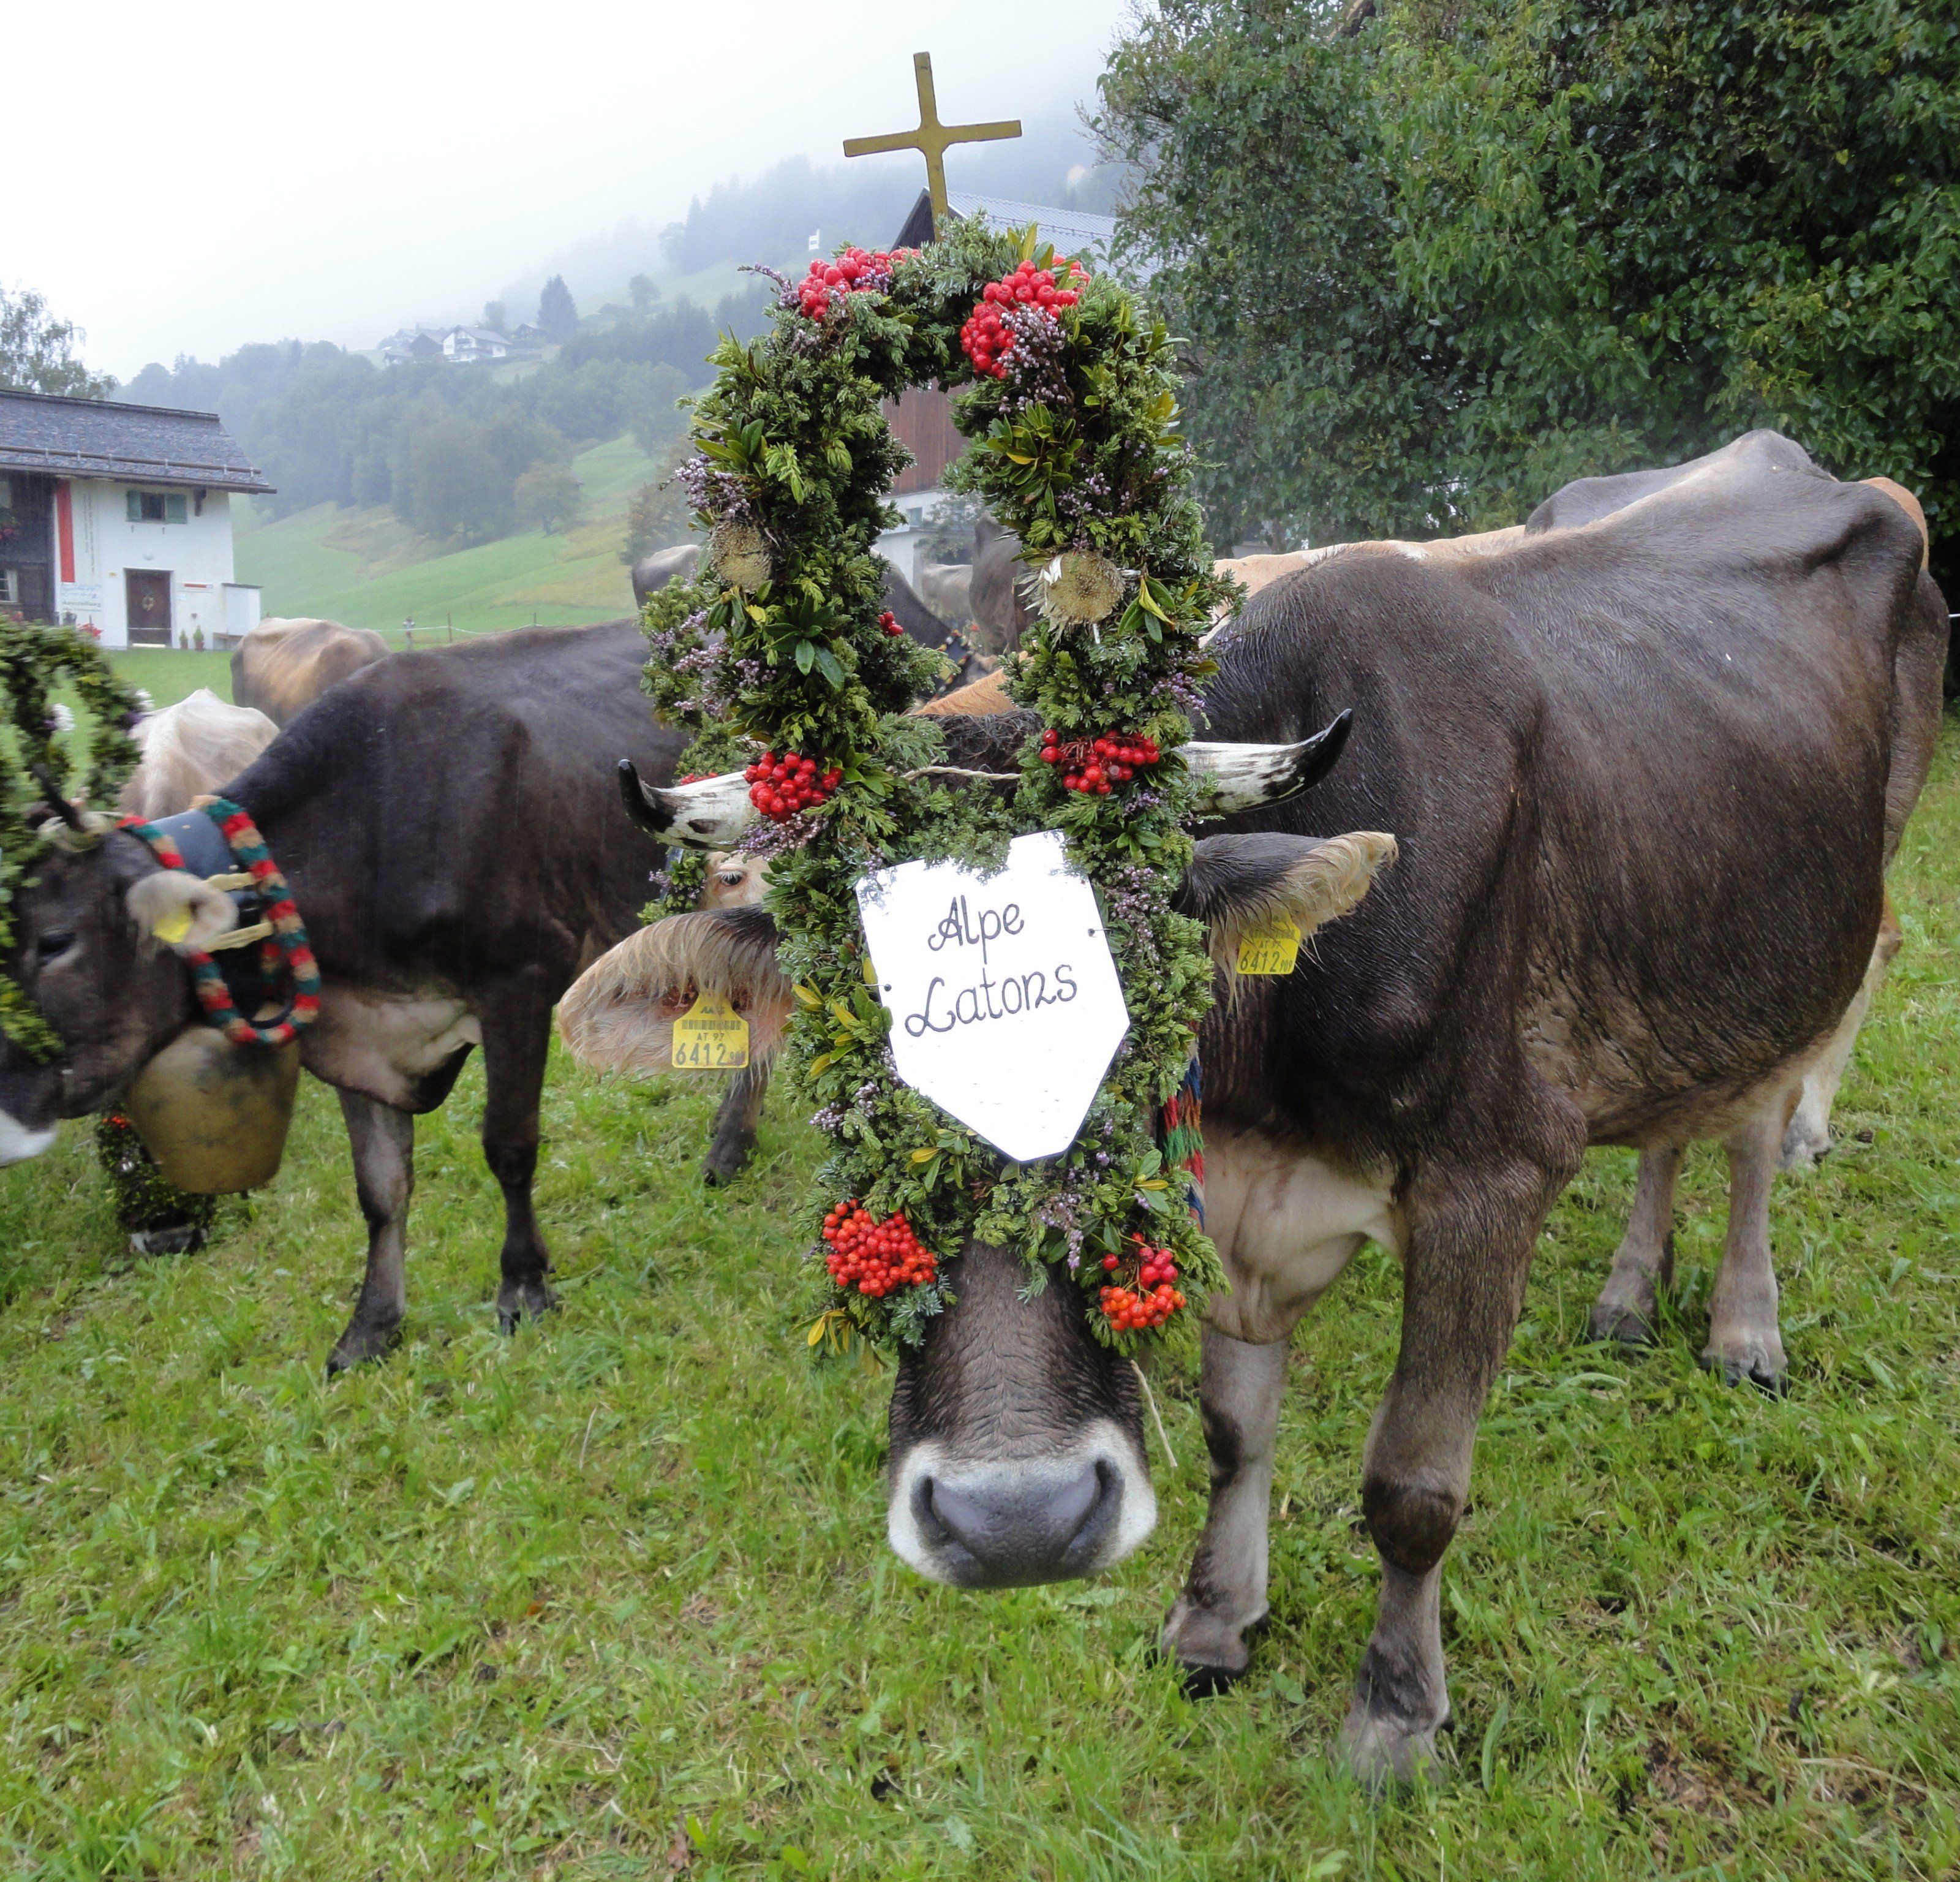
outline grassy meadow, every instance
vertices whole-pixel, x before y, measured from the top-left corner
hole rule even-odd
[[[581,453],[571,466],[585,493],[585,521],[554,534],[534,530],[472,548],[444,552],[412,533],[385,508],[339,509],[326,504],[277,520],[248,520],[242,506],[235,552],[239,581],[260,584],[266,616],[316,616],[388,632],[392,644],[401,644],[400,623],[411,616],[434,643],[449,625],[457,632],[485,632],[533,624],[578,624],[613,619],[632,611],[631,581],[618,552],[626,537],[626,511],[633,492],[655,475],[655,466],[628,436]]]
[[[1274,1490],[1273,1623],[1239,1690],[1193,1703],[1151,1651],[1204,1507],[1195,1377],[1181,1361],[1157,1375],[1175,1465],[1151,1435],[1163,1520],[1139,1556],[1098,1582],[976,1596],[921,1583],[886,1551],[881,1471],[886,1379],[806,1358],[792,1219],[816,1160],[813,1135],[775,1108],[753,1171],[732,1190],[705,1190],[695,1173],[717,1094],[707,1084],[603,1084],[554,1065],[538,1194],[565,1303],[549,1323],[500,1339],[491,1309],[500,1213],[475,1142],[480,1075],[419,1127],[406,1341],[393,1358],[329,1386],[322,1364],[355,1295],[364,1242],[335,1104],[309,1084],[282,1174],[267,1192],[224,1206],[213,1247],[191,1257],[133,1260],[118,1239],[83,1131],[0,1186],[0,1868],[18,1877],[1112,1878],[1953,1877],[1960,1854],[1960,725],[1952,724],[1894,885],[1907,937],[1838,1106],[1840,1148],[1815,1177],[1779,1180],[1774,1226],[1794,1389],[1784,1401],[1721,1386],[1696,1368],[1724,1211],[1720,1158],[1698,1151],[1685,1174],[1676,1293],[1658,1349],[1634,1358],[1582,1341],[1632,1189],[1630,1154],[1596,1153],[1545,1235],[1514,1349],[1482,1426],[1472,1511],[1447,1562],[1444,1622],[1456,1717],[1449,1769],[1414,1794],[1376,1802],[1326,1758],[1371,1617],[1376,1570],[1357,1514],[1360,1450],[1396,1342],[1398,1277],[1370,1250],[1298,1335]]]

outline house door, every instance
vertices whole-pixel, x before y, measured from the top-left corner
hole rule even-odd
[[[173,643],[170,604],[170,572],[129,568],[125,572],[128,615],[128,638],[130,645],[170,647]]]

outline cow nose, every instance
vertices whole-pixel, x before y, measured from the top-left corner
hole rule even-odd
[[[1116,1519],[1123,1496],[1120,1474],[1107,1461],[1098,1459],[1065,1476],[991,1471],[985,1476],[963,1482],[923,1476],[914,1486],[914,1512],[952,1580],[966,1587],[1001,1587],[1049,1582],[1084,1575]]]

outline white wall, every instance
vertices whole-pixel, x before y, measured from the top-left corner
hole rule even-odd
[[[202,629],[207,648],[227,629],[226,584],[232,583],[235,572],[228,493],[208,490],[199,514],[195,491],[177,487],[186,502],[186,521],[181,524],[131,522],[127,515],[129,489],[166,488],[111,480],[76,479],[71,483],[75,557],[75,583],[56,587],[56,611],[72,613],[78,624],[91,621],[100,629],[103,646],[122,648],[128,644],[123,572],[129,568],[167,571],[171,575],[171,623],[174,638]]]

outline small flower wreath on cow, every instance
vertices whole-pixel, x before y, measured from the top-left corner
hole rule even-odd
[[[711,545],[700,578],[649,600],[648,689],[663,715],[696,731],[683,767],[745,785],[758,822],[740,846],[771,864],[768,900],[796,998],[784,1051],[832,1145],[810,1222],[827,1301],[810,1342],[842,1348],[854,1336],[916,1342],[958,1280],[946,1258],[972,1234],[1020,1250],[1035,1278],[1059,1268],[1094,1293],[1097,1336],[1124,1353],[1166,1325],[1186,1325],[1220,1276],[1214,1253],[1188,1205],[1198,1162],[1187,1080],[1213,977],[1202,929],[1172,908],[1208,786],[1180,754],[1209,664],[1200,636],[1236,589],[1215,574],[1190,486],[1170,336],[1115,282],[978,221],[959,221],[923,251],[845,252],[781,291],[769,333],[751,343],[724,339],[692,422],[698,454],[680,473]],[[867,872],[913,858],[997,868],[1016,834],[1061,830],[1072,864],[1096,890],[1131,1025],[1071,1149],[1039,1163],[1013,1164],[896,1076],[852,888]],[[886,494],[908,458],[886,424],[881,401],[928,383],[955,390],[954,422],[973,443],[949,477],[1020,536],[1040,610],[1010,670],[1010,694],[1042,721],[1004,781],[948,774],[939,724],[908,709],[934,687],[939,658],[891,629],[874,544],[899,519]],[[667,871],[648,919],[695,906],[699,864],[683,855]]]
[[[65,679],[76,696],[92,728],[81,799],[88,804],[112,804],[142,756],[131,732],[144,709],[135,689],[118,679],[97,646],[72,629],[0,625],[0,672],[13,750],[0,747],[0,1029],[13,1043],[43,1064],[61,1056],[61,1043],[7,968],[14,957],[14,896],[50,847],[41,823],[51,810],[66,813],[69,759],[64,742],[73,724],[67,709],[52,699],[52,690]]]

